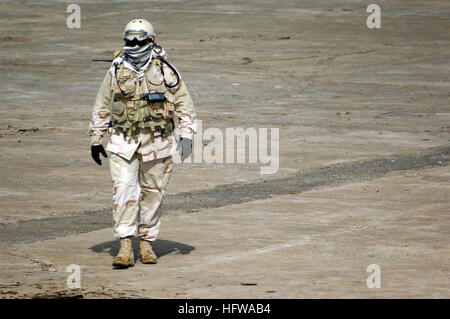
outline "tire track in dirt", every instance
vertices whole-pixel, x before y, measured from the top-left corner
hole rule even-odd
[[[430,149],[409,155],[399,155],[386,158],[343,163],[325,167],[306,172],[299,171],[294,175],[288,177],[271,179],[251,183],[241,184],[237,183],[217,186],[211,189],[187,192],[169,195],[164,200],[163,207],[165,214],[173,212],[190,213],[204,209],[210,209],[239,204],[256,200],[264,199],[279,195],[296,194],[321,187],[363,182],[382,177],[390,173],[448,165],[450,161],[450,146]],[[85,233],[96,230],[113,227],[111,208],[98,211],[91,211],[72,216],[39,219],[23,221],[13,224],[0,224],[0,246],[6,246],[20,243],[24,243],[56,238],[73,234]]]

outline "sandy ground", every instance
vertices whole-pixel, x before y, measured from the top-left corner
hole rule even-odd
[[[81,9],[81,29],[67,29],[65,1],[0,1],[1,74],[0,97],[0,218],[1,228],[36,220],[59,221],[68,216],[83,218],[86,212],[99,212],[110,209],[112,185],[106,160],[101,168],[90,159],[87,128],[95,95],[109,64],[91,59],[112,59],[111,51],[120,47],[123,26],[134,17],[148,18],[156,26],[157,42],[165,48],[171,61],[177,66],[190,90],[204,130],[208,128],[279,128],[279,171],[271,175],[260,175],[261,164],[177,164],[167,191],[168,195],[199,192],[237,183],[262,183],[266,180],[289,178],[300,172],[319,171],[325,167],[399,155],[414,156],[436,148],[447,149],[450,145],[449,68],[449,1],[378,1],[382,11],[382,28],[367,29],[366,2],[346,0],[338,3],[326,1],[222,1],[77,1]],[[444,154],[440,164],[404,171],[393,171],[362,182],[333,185],[332,181],[317,188],[242,202],[216,208],[170,212],[163,217],[161,235],[155,246],[160,259],[157,265],[141,265],[125,270],[112,270],[110,264],[119,247],[110,228],[103,227],[49,240],[21,242],[22,232],[13,235],[13,244],[0,244],[0,293],[2,298],[72,296],[91,298],[129,297],[172,298],[322,298],[365,297],[450,298],[449,221],[449,159]],[[66,267],[73,263],[81,266],[81,289],[68,289]],[[381,270],[381,289],[367,289],[367,265],[378,264]]]

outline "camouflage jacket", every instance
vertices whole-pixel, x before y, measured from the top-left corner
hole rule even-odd
[[[180,77],[179,84],[169,90],[174,95],[175,113],[175,122],[177,126],[174,131],[167,135],[163,135],[159,132],[152,133],[150,129],[146,128],[140,128],[137,133],[137,137],[133,138],[120,133],[114,130],[110,136],[106,150],[110,151],[129,160],[135,152],[142,155],[143,161],[148,161],[166,157],[176,153],[177,141],[180,137],[192,139],[193,134],[197,132],[197,117],[191,97],[185,84]],[[114,60],[103,81],[97,94],[94,105],[88,133],[91,137],[91,145],[97,145],[102,144],[102,138],[107,131],[111,120],[111,100],[116,81],[115,74],[115,63],[119,64],[123,63],[123,67],[137,73],[144,73],[150,71],[152,65],[151,61],[154,57],[138,72],[127,62],[118,57]],[[167,65],[163,64],[163,70],[165,83],[169,86],[175,85],[177,81],[177,76]]]

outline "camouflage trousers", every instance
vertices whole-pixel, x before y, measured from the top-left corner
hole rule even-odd
[[[165,189],[172,173],[173,163],[171,156],[151,161],[143,162],[141,156],[135,153],[131,159],[127,160],[114,153],[111,153],[110,160],[110,171],[113,182],[113,218],[115,223],[114,228],[114,236],[122,238],[137,235],[143,239],[150,241],[154,241],[158,234],[160,225],[161,209],[161,204]]]

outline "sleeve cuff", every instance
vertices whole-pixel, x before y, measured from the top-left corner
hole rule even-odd
[[[91,145],[101,145],[102,143],[102,136],[98,135],[100,136],[93,135],[95,136],[91,136]]]
[[[181,132],[180,137],[183,138],[187,138],[191,140],[193,140],[193,134],[194,134],[191,129],[183,129]]]

